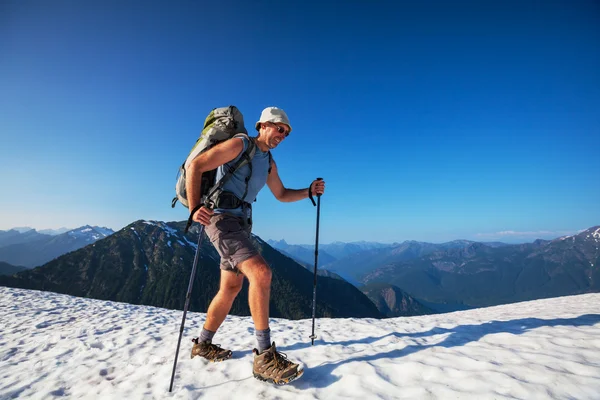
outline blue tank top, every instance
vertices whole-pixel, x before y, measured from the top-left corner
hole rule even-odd
[[[245,178],[250,174],[250,168],[247,164],[238,169],[223,186],[223,190],[231,192],[237,197],[248,203],[253,203],[259,192],[264,186],[267,180],[269,167],[269,153],[261,151],[257,145],[255,154],[251,161],[252,167],[252,174],[248,184],[248,190],[246,195],[243,199],[242,197],[246,188]],[[229,162],[217,168],[216,177],[217,182],[225,175],[228,168],[236,163],[248,147],[248,139],[244,138],[240,138],[243,142],[243,151],[235,158]],[[227,213],[244,217],[242,206],[234,209],[228,209],[214,208],[214,214]]]

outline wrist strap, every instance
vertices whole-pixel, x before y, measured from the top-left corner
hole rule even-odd
[[[312,192],[312,184],[313,184],[312,182],[308,189],[308,196],[311,201],[313,204],[313,206],[316,206],[316,203],[313,197]]]

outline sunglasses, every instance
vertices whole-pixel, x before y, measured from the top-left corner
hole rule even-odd
[[[285,134],[285,138],[286,137],[289,135],[289,131],[285,128],[282,126],[273,123],[269,123],[274,127],[275,127],[278,132],[278,133]]]

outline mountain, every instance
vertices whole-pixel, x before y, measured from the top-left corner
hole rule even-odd
[[[325,266],[329,270],[334,272],[340,275],[350,282],[358,280],[366,274],[385,265],[401,262],[421,257],[428,254],[448,249],[461,248],[468,246],[475,242],[463,240],[457,240],[445,243],[437,244],[414,241],[406,241],[402,243],[384,247],[382,246],[363,251],[356,252],[349,256],[338,260]]]
[[[179,309],[183,309],[197,243],[198,227],[194,225],[187,235],[183,233],[185,221],[168,223],[144,221],[138,221],[109,236],[83,248],[60,257],[38,268],[20,273],[12,277],[0,277],[0,285],[57,292],[76,296]],[[258,249],[273,270],[270,316],[293,319],[312,317],[313,274],[257,237],[253,237]],[[345,281],[321,276],[318,281],[317,314],[328,317],[382,317],[375,305],[361,292]],[[194,291],[190,304],[190,310],[206,311],[209,303],[218,290],[220,272],[219,267],[219,256],[210,242],[204,237],[201,246],[197,273],[194,282]],[[249,315],[247,281],[233,305],[231,313],[238,315]]]
[[[282,247],[287,246],[286,240],[278,241],[267,240],[267,243],[284,255],[288,256],[300,265],[306,269],[314,274],[314,252],[313,254],[313,258],[311,262],[305,261],[275,246],[282,246]],[[342,280],[346,280],[336,273],[319,267],[317,270],[317,276],[324,276]],[[282,243],[286,243],[283,246]],[[321,265],[320,261],[318,265]]]
[[[420,301],[435,303],[454,303],[472,307],[480,307],[543,298],[594,292],[600,291],[600,226],[595,226],[579,234],[548,241],[540,240],[526,244],[491,247],[481,243],[471,243],[465,247],[458,247],[436,252],[414,259],[389,263],[364,275],[361,280],[362,283],[385,282],[399,287]]]
[[[290,245],[284,240],[277,241],[269,240],[266,242],[271,246],[283,252],[299,262],[314,266],[315,262],[315,257],[314,244],[312,248],[300,245]],[[322,250],[320,245],[318,255],[318,266],[321,267],[336,260],[336,258],[332,256],[325,251]]]
[[[334,272],[324,269],[318,269],[317,271],[317,275],[320,276],[327,277],[340,280],[346,281],[344,278]],[[313,277],[314,275],[314,268],[313,270]]]
[[[93,226],[85,225],[85,226],[75,229],[69,231],[65,233],[68,236],[80,240],[84,240],[90,243],[94,242],[98,240],[106,237],[114,233],[112,229],[104,227]]]
[[[111,229],[100,227],[87,225],[58,235],[53,235],[41,234],[33,230],[21,233],[14,230],[6,231],[0,231],[0,260],[15,265],[22,265],[30,268],[41,265],[57,257],[67,253],[81,248],[100,239],[107,237],[113,233]]]
[[[341,259],[363,251],[392,247],[397,244],[386,244],[375,242],[360,241],[347,243],[338,241],[327,244],[319,245],[319,254],[322,249],[337,259]],[[313,250],[315,246],[304,246]]]
[[[36,231],[32,229],[18,228],[14,228],[7,231],[0,231],[0,248],[6,247],[12,245],[35,242],[39,240],[48,240],[52,237],[49,235],[43,234]]]
[[[64,228],[54,229],[48,229],[38,230],[39,233],[51,235],[55,236],[60,234],[65,233],[71,230],[71,229],[62,227]]]
[[[0,261],[0,275],[12,275],[19,272],[26,270],[27,268],[19,266],[16,266]]]
[[[386,244],[375,242],[358,241],[349,243],[341,242],[335,242],[327,244],[319,244],[318,263],[319,267],[330,265],[338,260],[346,257],[350,257],[354,254],[371,250],[382,249],[392,247],[397,245],[396,243],[392,244]],[[287,243],[284,239],[278,241],[272,240],[267,241],[271,246],[289,255],[298,261],[314,266],[314,260],[315,244],[310,244],[292,245]]]
[[[25,233],[32,230],[36,230],[30,227],[15,227],[10,230],[14,230],[20,233]]]
[[[377,307],[379,311],[387,317],[413,316],[430,314],[434,314],[435,312],[422,304],[395,286],[383,283],[372,283],[361,288],[361,291],[366,294]]]

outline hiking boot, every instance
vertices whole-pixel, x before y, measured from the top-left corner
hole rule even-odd
[[[288,360],[286,355],[277,351],[274,341],[271,347],[259,354],[258,349],[253,349],[254,356],[253,373],[254,377],[259,380],[280,385],[286,384],[302,376],[304,369],[298,369],[298,365]]]
[[[232,354],[232,350],[226,350],[220,347],[216,344],[212,344],[211,339],[203,342],[199,342],[199,338],[191,339],[194,343],[191,353],[191,358],[194,358],[196,356],[200,356],[212,362],[220,362],[231,358]]]

